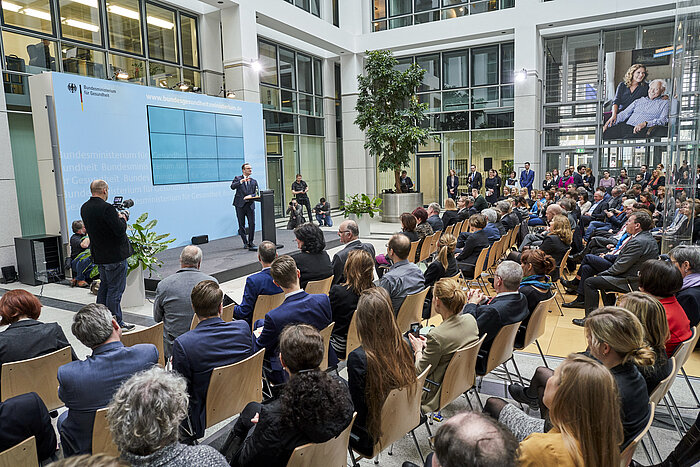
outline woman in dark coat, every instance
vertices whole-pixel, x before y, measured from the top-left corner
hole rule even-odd
[[[459,189],[458,191],[459,183],[459,179],[454,169],[450,169],[449,172],[450,175],[447,178],[447,189],[448,197],[454,200],[458,199],[459,193]]]
[[[500,196],[501,190],[501,180],[497,175],[495,169],[490,169],[488,175],[488,177],[485,181],[486,196],[485,199],[491,204],[495,204]]]
[[[328,253],[324,250],[326,245],[323,233],[319,227],[311,223],[307,223],[297,227],[294,231],[298,247],[301,251],[292,255],[300,272],[300,284],[301,288],[305,288],[308,282],[320,280],[330,277],[333,273],[332,264]]]

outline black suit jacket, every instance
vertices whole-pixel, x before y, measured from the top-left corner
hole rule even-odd
[[[607,217],[603,211],[608,210],[608,203],[605,201],[601,201],[592,212],[589,216],[594,220],[604,221]]]
[[[95,264],[106,264],[117,263],[129,257],[133,252],[126,233],[127,227],[126,220],[119,217],[115,207],[101,198],[93,196],[81,206],[81,216],[90,239],[90,246],[92,259]]]
[[[53,455],[56,449],[56,438],[46,406],[36,393],[32,392],[10,398],[0,404],[0,451],[4,451],[32,436],[36,437],[38,459],[42,461]]]
[[[464,234],[464,245],[456,260],[463,263],[475,265],[479,255],[483,249],[489,247],[490,243],[486,232],[483,229],[478,231],[470,233],[466,236],[466,232],[459,235],[461,238]]]
[[[465,207],[457,211],[457,217],[458,221],[463,221],[469,218],[471,214],[469,209]]]
[[[58,323],[44,323],[31,319],[26,319],[11,324],[5,331],[0,333],[0,365],[45,355],[64,348],[70,345]],[[71,349],[73,361],[77,359],[75,354]]]
[[[583,177],[577,172],[576,172],[573,174],[574,184],[578,189],[578,187],[582,187],[584,182],[583,179]]]
[[[501,223],[506,230],[510,230],[512,229],[521,222],[516,213],[514,212],[510,212],[501,218]]]
[[[445,228],[460,221],[458,213],[458,211],[454,210],[446,210],[443,214],[442,218],[442,222],[444,227]]]
[[[244,177],[241,175],[235,177],[231,184],[231,189],[235,191],[233,202],[234,207],[243,208],[247,204],[252,204],[254,209],[254,200],[244,200],[245,196],[255,195],[258,184],[256,180],[251,178],[248,182],[242,183],[241,181]]]
[[[300,287],[304,289],[309,281],[316,281],[330,277],[333,273],[333,269],[330,258],[325,250],[316,254],[304,252],[299,252],[292,255],[292,257],[295,261],[300,272]]]
[[[678,292],[676,295],[677,300],[684,310],[689,319],[691,327],[696,326],[700,323],[700,286],[695,286],[684,289]]]
[[[554,258],[556,265],[554,271],[550,274],[553,281],[559,280],[559,267],[564,256],[569,249],[570,245],[565,244],[557,234],[547,234],[540,246],[540,250]]]
[[[474,189],[475,188],[480,190],[482,186],[482,174],[477,171],[473,173],[470,173],[468,177],[470,189]]]
[[[376,257],[374,246],[370,243],[363,243],[358,239],[357,239],[350,242],[341,250],[334,255],[332,262],[332,268],[334,277],[333,282],[335,285],[344,282],[344,266],[351,251],[358,249],[362,249],[368,252],[374,260],[375,255]]]

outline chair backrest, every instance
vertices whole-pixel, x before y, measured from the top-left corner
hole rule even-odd
[[[559,266],[559,272],[560,278],[564,278],[565,277],[564,272],[564,270],[568,267],[566,266],[571,249],[568,249],[565,253]]]
[[[121,341],[125,347],[130,347],[136,344],[150,343],[156,346],[159,354],[159,363],[163,368],[165,364],[164,357],[163,340],[164,324],[165,323],[161,322],[147,328],[141,330],[128,332],[122,334]]]
[[[431,368],[431,364],[417,377],[416,381],[404,387],[392,390],[387,397],[382,407],[381,414],[381,425],[382,435],[375,445],[372,457],[375,457],[379,452],[404,436],[410,431],[416,428],[420,423],[421,412],[420,410],[422,390],[427,376]]]
[[[488,248],[483,248],[478,257],[475,266],[474,276],[473,279],[479,278],[486,268],[487,258],[492,247],[486,247]]]
[[[650,410],[650,414],[649,419],[645,427],[628,445],[622,452],[620,457],[621,461],[620,466],[623,467],[627,467],[630,463],[634,454],[636,448],[639,443],[649,430],[653,422],[656,404],[653,402],[649,402]]]
[[[305,291],[309,294],[324,294],[328,295],[334,278],[333,274],[330,277],[316,281],[309,281],[305,287]]]
[[[356,313],[354,311],[349,325],[346,343],[346,358],[350,353],[361,345],[357,328],[357,322]]]
[[[230,322],[233,321],[234,313],[235,303],[231,303],[231,304],[224,306],[222,310],[222,317],[221,315],[222,320],[226,322]]]
[[[685,364],[689,358],[695,348],[697,343],[700,336],[698,333],[697,326],[691,328],[692,333],[690,338],[680,343],[677,347],[673,355],[675,358],[677,363],[678,369],[682,368]],[[4,364],[3,366],[3,373],[4,371]]]
[[[524,343],[522,349],[532,344],[537,339],[544,334],[546,322],[547,313],[551,308],[552,304],[556,298],[554,294],[551,297],[538,303],[535,309],[532,313],[525,332]]]
[[[486,372],[487,374],[511,358],[514,350],[514,341],[521,322],[517,322],[509,325],[503,326],[499,331],[493,341],[489,351]]]
[[[238,413],[250,402],[262,402],[262,367],[264,356],[264,348],[253,355],[237,363],[215,368],[212,372],[206,398],[206,429]]]
[[[324,356],[320,366],[321,371],[325,371],[328,367],[328,357],[329,353],[330,339],[335,322],[331,322],[327,327],[319,331],[323,340],[324,348]]]
[[[401,332],[403,333],[409,330],[411,323],[420,323],[422,319],[422,315],[423,305],[427,294],[430,288],[426,287],[423,291],[407,295],[398,312],[397,317],[397,323]]]
[[[490,269],[494,267],[496,263],[500,256],[501,249],[502,243],[502,239],[498,240],[491,245],[490,250],[488,256],[486,269]]]
[[[31,436],[20,443],[0,453],[0,467],[37,467],[39,466],[35,436]]]
[[[666,378],[659,382],[650,395],[649,398],[650,401],[658,405],[661,400],[665,397],[669,390],[675,380],[676,375],[679,369],[675,357],[671,357],[670,360],[671,372]]]
[[[517,246],[517,239],[519,232],[520,228],[520,224],[518,224],[513,228],[513,232],[510,241],[510,246],[512,247]]]
[[[357,414],[355,411],[349,425],[337,436],[323,443],[311,443],[301,446],[296,447],[287,463],[287,467],[315,467],[319,466],[336,467],[346,467],[347,463],[348,445],[352,426]]]
[[[440,389],[440,399],[439,410],[442,409],[474,386],[475,380],[475,369],[478,353],[485,338],[486,334],[475,342],[455,352],[452,357],[445,372]]]
[[[97,454],[101,453],[116,457],[119,457],[119,451],[113,440],[106,417],[108,408],[103,408],[96,411],[92,434],[92,453]]]
[[[65,405],[58,397],[58,386],[57,373],[59,367],[71,362],[71,346],[56,351],[42,356],[10,363],[4,363],[2,366],[0,382],[0,391],[3,401],[15,396],[32,392],[37,393],[44,403],[49,411],[55,410]]]
[[[464,221],[463,222],[462,226],[459,233],[466,232],[469,230],[469,223],[468,219]]]
[[[264,318],[267,313],[273,309],[278,307],[284,302],[285,294],[282,292],[272,295],[259,295],[256,300],[251,321],[251,326],[253,326],[256,321]]]
[[[424,261],[429,258],[429,257],[432,252],[434,234],[429,236],[425,237],[418,256],[418,262]]]
[[[419,244],[421,244],[422,240],[417,240],[418,241],[411,242],[410,247],[409,255],[408,257],[408,261],[414,263],[416,262],[416,254]],[[429,237],[425,237],[423,240],[424,240]]]

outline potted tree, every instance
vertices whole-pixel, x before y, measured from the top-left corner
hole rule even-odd
[[[383,205],[382,220],[386,222],[398,222],[402,212],[410,211],[423,203],[422,193],[403,193],[400,178],[401,170],[409,165],[411,154],[415,152],[418,145],[425,144],[431,137],[439,142],[438,136],[430,136],[430,129],[421,125],[427,118],[425,113],[428,109],[428,105],[419,103],[416,92],[422,81],[425,71],[415,63],[405,71],[396,70],[397,61],[389,50],[366,51],[365,75],[358,76],[359,93],[356,108],[358,114],[354,122],[365,132],[365,147],[376,160],[380,172],[393,171],[395,180],[395,193],[382,193]]]
[[[370,234],[370,218],[374,218],[374,215],[382,211],[379,206],[383,203],[381,198],[371,198],[365,194],[357,194],[348,197],[343,203],[344,217],[354,220],[358,224],[359,232],[366,234]]]

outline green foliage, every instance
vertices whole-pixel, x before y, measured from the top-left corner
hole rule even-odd
[[[396,191],[400,193],[399,172],[410,164],[410,154],[416,151],[417,146],[425,144],[431,137],[439,142],[439,136],[430,136],[429,128],[420,126],[428,118],[425,114],[429,105],[419,103],[416,91],[420,85],[425,71],[416,64],[412,65],[405,71],[396,70],[397,61],[389,50],[366,51],[367,58],[365,66],[366,76],[358,76],[359,95],[356,107],[357,115],[355,122],[366,135],[364,146],[377,161],[377,166],[380,171],[395,171]]]
[[[348,197],[343,203],[344,211],[344,217],[348,217],[350,214],[354,214],[359,217],[363,214],[368,214],[372,219],[375,214],[382,211],[379,207],[382,203],[382,199],[377,197],[371,198],[365,194],[357,194]]]
[[[163,234],[158,234],[152,230],[157,224],[157,220],[153,219],[144,224],[148,218],[148,213],[144,213],[128,226],[129,231],[128,236],[131,244],[134,250],[134,254],[128,258],[128,273],[140,266],[144,271],[149,270],[149,278],[154,272],[157,274],[156,268],[158,268],[164,263],[155,256],[161,252],[167,249],[169,244],[173,243],[176,239],[163,240],[170,235],[169,233]]]
[[[514,169],[514,161],[512,160],[502,161],[502,166],[501,175],[504,180],[508,178],[510,174]]]

